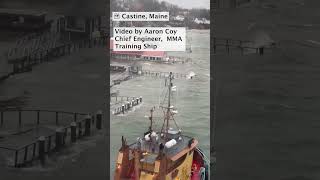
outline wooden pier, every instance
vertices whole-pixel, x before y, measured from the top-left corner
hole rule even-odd
[[[240,40],[236,40],[229,38],[220,38],[214,37],[213,40],[213,49],[212,49],[214,54],[224,53],[231,54],[235,52],[238,54],[240,53],[242,55],[255,53],[261,55],[262,55],[267,52],[272,51],[272,50],[275,46],[275,44],[273,44],[262,46],[256,47],[254,42],[252,41]]]
[[[142,97],[140,96],[139,98],[135,97],[118,96],[114,96],[115,100],[117,103],[119,98],[119,103],[123,104],[122,105],[118,107],[114,108],[114,110],[112,112],[113,115],[126,114],[124,113],[130,110],[134,107],[142,103]],[[111,99],[110,102],[112,102]]]
[[[36,160],[40,160],[42,166],[45,162],[45,156],[49,155],[53,152],[58,152],[68,144],[71,144],[83,137],[92,135],[94,131],[102,129],[102,111],[98,111],[95,113],[86,113],[72,112],[58,111],[34,109],[25,109],[21,110],[13,110],[1,111],[1,125],[2,131],[5,125],[13,122],[11,121],[16,121],[18,129],[17,129],[0,140],[0,151],[5,154],[14,161],[8,166],[19,167],[23,167],[29,165]],[[30,118],[28,121],[28,125],[23,123],[23,114],[28,112],[34,114],[36,118],[34,118],[30,128]],[[48,118],[41,117],[47,113],[52,115],[51,122],[57,126],[48,126]],[[11,118],[7,120],[6,115],[10,113],[16,114],[17,119],[15,120]],[[61,115],[68,116],[61,119]]]
[[[170,72],[153,71],[146,70],[142,70],[138,72],[139,73],[135,72],[133,73],[136,75],[141,76],[145,76],[159,78],[167,78],[169,76]],[[192,78],[194,77],[187,74],[177,73],[172,73],[174,78],[177,79],[185,79]]]
[[[55,59],[64,56],[72,54],[70,53],[79,52],[82,48],[86,48],[105,47],[106,45],[107,39],[106,35],[102,37],[91,39],[86,39],[80,40],[73,42],[66,42],[62,44],[54,46],[53,47],[49,46],[46,48],[41,48],[25,54],[21,55],[23,56],[18,56],[11,54],[7,56],[12,57],[16,57],[8,59],[8,64],[12,64],[13,68],[9,71],[9,73],[0,77],[0,80],[3,80],[10,77],[10,76],[21,73],[32,71],[32,67],[36,65],[51,61]],[[10,53],[14,53],[16,52],[12,52]]]

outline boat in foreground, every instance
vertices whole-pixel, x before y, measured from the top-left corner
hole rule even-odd
[[[137,141],[128,145],[126,139],[122,136],[122,145],[118,153],[114,178],[114,180],[193,180],[207,180],[209,177],[209,161],[201,150],[197,147],[198,142],[195,138],[184,135],[172,116],[178,111],[171,104],[172,91],[173,93],[176,87],[172,85],[173,76],[171,72],[168,78],[169,82],[167,86],[168,88],[165,99],[167,102],[166,106],[160,106],[164,114],[164,118],[161,130],[157,131],[153,129],[153,112],[155,108],[150,109],[151,114],[149,118],[150,122],[149,130],[141,137],[137,138]],[[176,127],[175,129],[170,127],[170,121],[173,121]]]

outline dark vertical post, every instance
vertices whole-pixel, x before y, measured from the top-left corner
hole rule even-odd
[[[15,158],[14,167],[17,167],[18,163],[18,150],[16,150],[15,153]]]
[[[56,125],[58,125],[59,124],[58,119],[58,112],[56,112]]]
[[[215,51],[213,51],[215,55],[216,51],[216,38],[213,38],[213,49]]]
[[[21,127],[22,121],[22,114],[20,110],[19,112],[19,127]]]
[[[24,163],[25,165],[27,161],[28,151],[28,146],[25,147],[24,159]]]
[[[40,111],[38,109],[37,114],[37,125],[41,124],[40,123]]]
[[[140,98],[140,103],[142,103],[142,96],[140,96],[140,97],[139,100]]]
[[[82,136],[82,127],[81,120],[78,124],[78,138],[81,138]]]
[[[74,122],[77,122],[77,113],[74,113]]]
[[[48,139],[47,152],[50,152],[51,150],[51,142],[52,136],[49,136]]]
[[[46,61],[49,61],[49,50],[47,50],[46,57]]]
[[[65,145],[66,144],[66,140],[68,128],[65,128],[63,133],[62,140],[62,145]]]
[[[99,131],[102,127],[102,111],[100,110],[98,110],[96,116],[96,127]]]
[[[77,139],[76,134],[76,128],[77,126],[75,122],[72,122],[71,125],[71,140],[72,144],[74,142],[76,142],[76,137]]]
[[[122,110],[123,115],[124,114],[125,108],[124,103],[122,106],[121,112]]]
[[[55,147],[56,151],[59,151],[61,148],[62,144],[63,132],[61,128],[57,128],[59,129],[56,129],[56,134],[55,143]]]
[[[85,120],[85,136],[89,136],[90,134],[91,120],[91,116],[89,115],[88,114]]]
[[[263,55],[264,51],[264,47],[260,47],[259,50],[259,54],[262,55]]]
[[[92,120],[91,123],[92,121],[92,126],[95,122],[95,117],[92,113],[91,115],[91,119]]]
[[[39,146],[38,145],[39,150],[38,148],[39,153],[39,157],[42,167],[45,163],[45,138],[44,136],[40,136],[38,140]]]
[[[3,126],[4,118],[4,113],[5,112],[1,111],[1,126]]]
[[[36,141],[33,145],[33,151],[32,155],[33,159],[35,158],[36,148]]]
[[[227,40],[227,45],[226,43],[227,49],[227,51],[229,54],[230,50],[229,40]]]

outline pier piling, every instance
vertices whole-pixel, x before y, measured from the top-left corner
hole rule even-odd
[[[103,111],[99,110],[96,115],[96,127],[99,131],[102,127],[102,112]]]
[[[61,128],[57,128],[56,130],[55,145],[55,150],[58,151],[61,149],[62,145],[63,137],[63,133],[64,133],[62,129]]]
[[[38,140],[39,144],[38,148],[40,149],[38,149],[39,153],[39,157],[42,167],[45,163],[45,138],[44,136],[40,136]]]
[[[82,136],[82,123],[80,122],[78,122],[78,138],[81,138]]]
[[[85,120],[85,136],[89,136],[90,134],[91,120],[91,116],[89,115],[88,114]]]
[[[76,136],[76,130],[77,126],[75,122],[73,122],[69,125],[71,125],[71,141],[72,143],[76,142],[77,137]]]

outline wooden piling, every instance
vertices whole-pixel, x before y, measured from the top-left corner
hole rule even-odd
[[[77,137],[76,136],[76,128],[77,126],[75,122],[72,122],[71,125],[71,141],[72,143],[76,142]]]
[[[26,146],[24,150],[24,164],[26,164],[28,157],[28,146]]]
[[[48,152],[52,151],[51,150],[51,144],[52,136],[49,136],[48,138],[47,151]]]
[[[55,150],[58,151],[60,150],[62,146],[63,136],[63,130],[61,128],[57,128],[56,130],[55,145]]]
[[[4,120],[4,113],[5,112],[1,111],[1,126],[3,126]]]
[[[22,113],[23,112],[19,111],[19,127],[21,127],[22,121]]]
[[[15,151],[15,156],[14,167],[18,167],[18,150]]]
[[[81,138],[82,136],[82,123],[80,122],[78,122],[78,138]]]
[[[259,50],[259,54],[262,55],[263,55],[264,51],[264,47],[260,47]]]
[[[36,143],[37,145],[36,141],[33,145],[32,159],[35,159],[36,147]]]
[[[39,157],[42,167],[45,163],[45,138],[44,136],[40,136],[38,140],[39,146],[38,145],[39,150],[38,148],[39,153]]]
[[[96,115],[96,127],[99,131],[102,127],[102,111],[100,110],[99,109]]]
[[[58,125],[59,124],[58,119],[59,112],[56,112],[56,125]]]
[[[37,125],[41,124],[40,123],[40,111],[38,109],[37,114]]]
[[[77,122],[77,113],[74,113],[74,122]]]
[[[89,115],[88,114],[85,120],[85,136],[89,136],[90,135],[91,121],[91,116]]]

